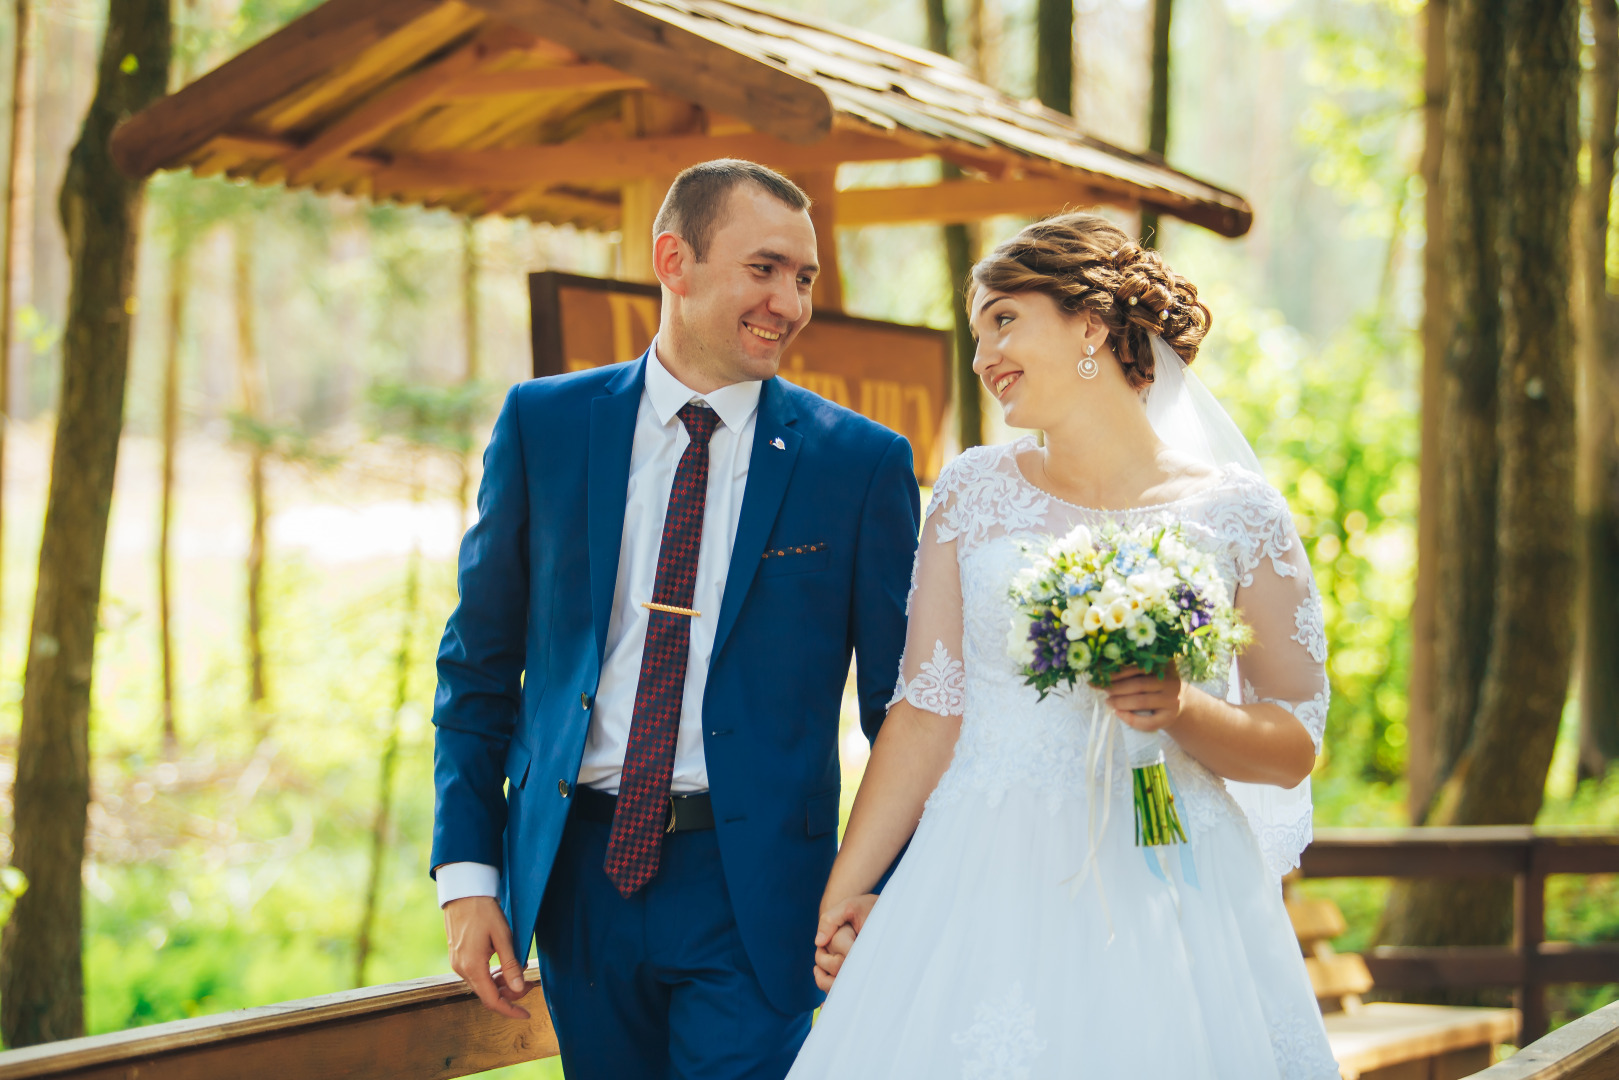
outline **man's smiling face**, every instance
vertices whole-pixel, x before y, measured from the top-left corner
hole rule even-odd
[[[706,258],[689,266],[689,283],[683,291],[681,306],[682,335],[697,354],[689,358],[722,383],[769,379],[776,374],[789,345],[811,318],[811,288],[818,270],[815,234],[807,211],[793,209],[753,183],[741,183],[732,189],[709,244]]]

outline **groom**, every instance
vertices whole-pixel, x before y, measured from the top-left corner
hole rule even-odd
[[[898,672],[919,509],[909,444],[891,431],[775,377],[786,350],[809,320],[817,250],[805,194],[785,177],[747,161],[719,160],[692,167],[677,177],[655,222],[654,269],[663,289],[660,331],[645,356],[627,364],[521,383],[508,394],[486,452],[478,519],[461,546],[458,604],[437,657],[434,868],[454,966],[490,1009],[517,1018],[530,937],[538,939],[542,983],[569,1078],[782,1078],[805,1037],[819,996],[812,977],[817,907],[835,853],[840,781],[837,739],[841,693],[854,654],[864,732],[874,738]]]

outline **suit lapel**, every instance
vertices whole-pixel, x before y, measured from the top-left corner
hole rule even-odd
[[[628,476],[637,413],[644,384],[646,357],[644,353],[639,361],[628,366],[606,384],[604,393],[591,401],[588,443],[587,530],[591,601],[598,660],[603,656],[611,612],[625,514]]]
[[[760,562],[764,548],[779,511],[803,439],[792,427],[798,417],[779,378],[774,378],[763,383],[747,481],[711,655],[718,657],[734,624]]]

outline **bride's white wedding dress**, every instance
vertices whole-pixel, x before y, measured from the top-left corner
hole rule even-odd
[[[1334,1080],[1338,1075],[1277,881],[1309,840],[1309,794],[1226,784],[1171,742],[1166,758],[1189,844],[1153,849],[1135,847],[1128,766],[1118,739],[1105,771],[1084,768],[1096,696],[1088,687],[1039,700],[1008,653],[1011,578],[1026,562],[1018,543],[1105,521],[1179,520],[1199,545],[1214,553],[1256,640],[1238,662],[1242,701],[1274,701],[1300,718],[1319,746],[1326,718],[1325,640],[1318,595],[1284,499],[1262,479],[1237,465],[1225,465],[1216,484],[1183,500],[1127,511],[1095,511],[1064,503],[1029,484],[1015,461],[1029,441],[970,450],[938,478],[918,554],[900,695],[923,710],[962,719],[953,761],[929,799],[914,838],[854,945],[789,1080],[877,1078],[1259,1080]],[[1092,796],[1101,826],[1103,791],[1109,808],[1098,852],[1076,895],[1073,882],[1087,863]],[[1224,698],[1223,680],[1202,688]]]

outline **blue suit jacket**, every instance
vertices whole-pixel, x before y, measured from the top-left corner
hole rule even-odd
[[[744,946],[770,1002],[785,1012],[805,1011],[821,1000],[810,975],[819,901],[835,854],[840,788],[837,736],[842,689],[854,654],[863,728],[874,739],[896,680],[905,630],[907,593],[919,527],[919,503],[908,442],[881,426],[778,378],[763,384],[746,488],[716,632],[703,708],[704,751],[726,883]],[[645,369],[645,356],[636,362],[521,383],[508,394],[485,454],[478,520],[462,542],[459,567],[460,600],[441,641],[434,713],[436,809],[432,862],[475,861],[502,867],[502,905],[525,957],[569,808],[601,671],[625,513],[629,462]],[[818,550],[762,559],[770,551],[819,545]]]

